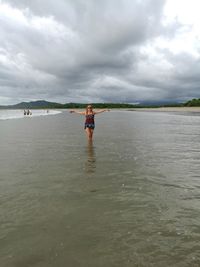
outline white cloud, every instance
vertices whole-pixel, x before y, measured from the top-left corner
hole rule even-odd
[[[179,21],[184,24],[199,25],[200,25],[199,16],[200,2],[197,0],[189,0],[191,1],[185,0],[167,0],[164,11],[164,15],[166,16],[166,20],[170,21],[175,19]]]
[[[161,99],[168,100],[176,98],[177,100],[200,96],[199,88],[200,82],[198,76],[200,66],[199,57],[200,23],[198,17],[199,6],[198,1],[176,0],[146,0],[142,1],[134,0],[104,0],[100,1],[86,0],[61,0],[57,2],[50,0],[20,0],[5,0],[0,2],[0,96],[3,102],[9,99],[14,102],[20,99],[30,99],[45,98],[49,100],[57,100],[61,102],[74,101],[81,102],[92,101],[120,101],[135,102],[144,100]]]
[[[190,0],[192,1],[184,0],[168,0],[165,7],[164,12],[165,16],[163,20],[165,24],[170,23],[174,21],[178,22],[182,26],[178,32],[174,39],[166,41],[164,42],[161,38],[159,41],[160,46],[164,48],[169,48],[172,52],[177,54],[184,52],[189,53],[193,56],[199,58],[200,54],[200,42],[199,44],[200,38],[200,22],[199,18],[200,2],[197,0]]]

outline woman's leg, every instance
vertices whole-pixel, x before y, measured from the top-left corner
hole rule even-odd
[[[93,134],[94,129],[88,128],[85,129],[87,134],[88,140],[92,140]]]
[[[94,129],[90,129],[90,133],[91,139],[92,141]]]

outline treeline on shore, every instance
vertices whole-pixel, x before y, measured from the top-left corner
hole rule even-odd
[[[38,100],[40,101],[22,102],[21,103],[14,105],[4,106],[0,106],[0,109],[77,109],[82,109],[86,108],[87,104],[81,103],[69,103],[63,104],[45,101],[46,100]],[[194,107],[200,106],[200,99],[193,99],[184,103],[178,103],[158,104],[138,104],[118,103],[93,103],[93,107],[99,109],[109,108],[111,109],[116,108],[120,109],[127,108],[149,108],[170,107]]]
[[[198,99],[195,98],[185,103],[184,106],[192,107],[196,107],[200,106],[200,98]]]
[[[56,103],[45,101],[33,101],[29,102],[22,102],[18,104],[14,105],[2,106],[0,106],[0,109],[85,109],[88,104],[84,103],[68,103],[64,104]],[[93,107],[98,109],[111,108],[109,109],[116,108],[130,108],[145,107],[131,104],[123,103],[92,103]]]
[[[190,107],[196,106],[200,106],[200,99],[193,99],[184,103],[177,103],[159,104],[135,104],[117,103],[94,103],[93,106],[95,108],[150,108],[169,107],[186,107],[186,106]],[[64,108],[84,108],[88,105],[87,104],[75,103],[69,103],[67,104],[63,104]]]

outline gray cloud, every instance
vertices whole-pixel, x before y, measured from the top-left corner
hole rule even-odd
[[[159,62],[159,58],[155,58],[142,50],[144,47],[152,44],[157,37],[169,39],[174,38],[183,25],[175,21],[169,25],[162,24],[165,0],[104,0],[100,1],[88,0],[60,0],[56,2],[52,0],[20,0],[5,0],[0,2],[1,7],[0,16],[0,103],[13,103],[23,100],[39,99],[43,98],[64,103],[69,101],[86,102],[100,102],[104,101],[117,102],[134,102],[151,100],[174,99],[181,100],[200,95],[198,87],[200,83],[198,74],[199,62],[190,54],[183,54],[174,55],[167,49],[155,49],[156,53],[167,63]]]

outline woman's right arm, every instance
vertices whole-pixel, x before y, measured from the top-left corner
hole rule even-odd
[[[73,113],[80,114],[81,115],[85,115],[85,112],[82,112],[74,110],[71,110],[68,112]]]

